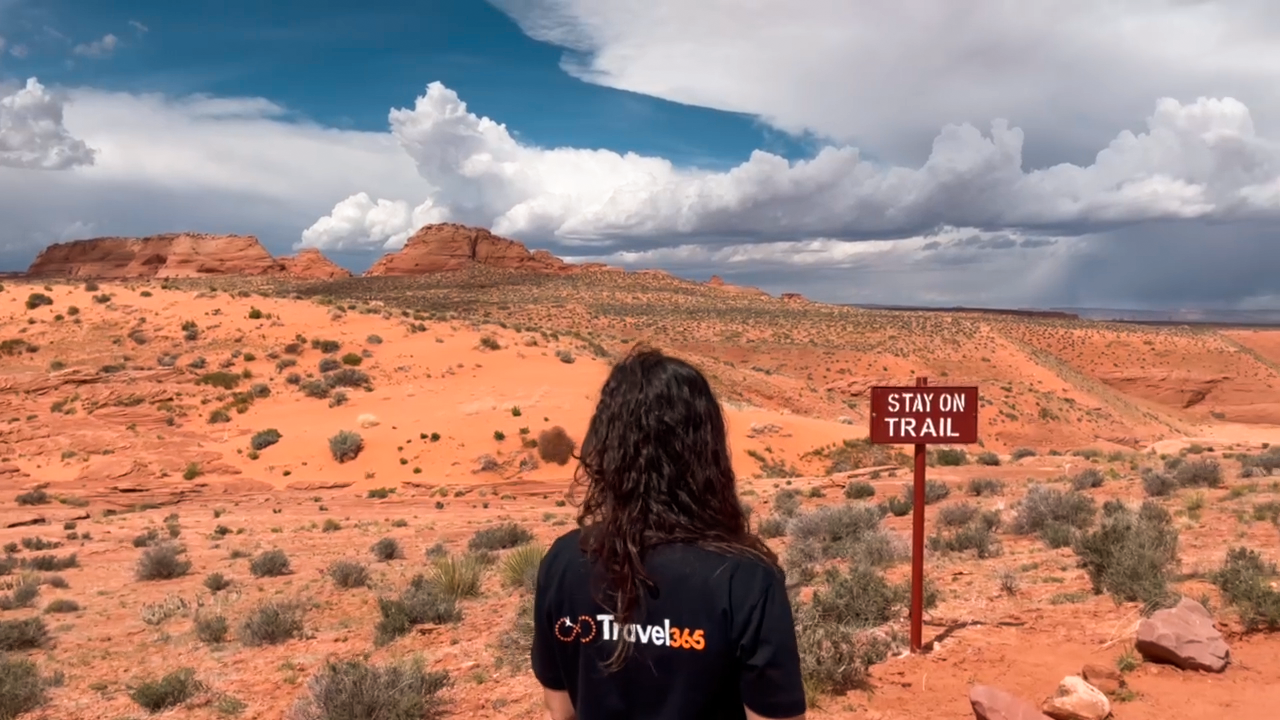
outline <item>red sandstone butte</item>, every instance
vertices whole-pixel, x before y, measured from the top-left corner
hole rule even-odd
[[[408,239],[402,250],[384,255],[366,272],[365,276],[408,276],[465,269],[477,265],[500,268],[546,272],[572,272],[576,267],[563,261],[546,251],[530,252],[522,243],[495,235],[488,230],[451,223],[426,225]]]
[[[253,236],[194,233],[173,233],[140,238],[104,237],[52,244],[41,251],[27,271],[27,276],[40,277],[54,276],[113,279],[154,278],[185,278],[218,275],[249,275],[294,274],[295,270],[304,277],[341,277],[345,271],[334,265],[316,251],[305,251],[294,258],[276,259]]]
[[[337,265],[322,254],[318,249],[308,248],[299,251],[296,255],[282,257],[277,260],[283,274],[300,278],[319,279],[335,279],[352,277],[352,273],[348,270]]]
[[[742,286],[726,283],[719,275],[714,275],[705,283],[709,286],[728,292],[752,295],[767,296],[767,293],[757,288],[748,286]]]

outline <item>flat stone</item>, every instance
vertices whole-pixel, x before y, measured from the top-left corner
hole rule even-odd
[[[970,689],[969,698],[976,720],[1049,720],[1048,716],[1039,711],[1034,705],[1003,690],[990,686],[977,685]]]
[[[1081,675],[1085,681],[1107,695],[1113,695],[1126,685],[1122,674],[1116,669],[1108,666],[1090,663],[1084,666],[1082,670]]]
[[[1078,676],[1068,676],[1062,680],[1054,696],[1045,700],[1041,708],[1044,713],[1055,720],[1102,720],[1111,714],[1110,702],[1104,693]]]
[[[1213,623],[1209,612],[1197,601],[1183,597],[1176,607],[1157,612],[1139,623],[1135,648],[1146,659],[1152,662],[1170,664],[1185,670],[1199,670],[1211,672],[1223,672],[1230,661],[1229,647]]]

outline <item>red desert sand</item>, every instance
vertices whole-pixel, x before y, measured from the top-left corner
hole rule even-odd
[[[1280,506],[1280,331],[1218,327],[1154,327],[1030,315],[856,310],[650,272],[574,266],[479,229],[432,225],[375,268],[387,276],[347,277],[316,252],[275,260],[253,238],[186,235],[76,242],[42,252],[29,277],[5,279],[0,296],[0,573],[0,709],[33,718],[120,719],[163,709],[185,718],[331,718],[321,706],[306,707],[331,661],[356,660],[381,671],[401,661],[410,681],[378,686],[372,674],[341,692],[416,692],[424,718],[544,718],[540,692],[527,667],[529,574],[543,548],[576,520],[565,440],[580,441],[611,360],[643,341],[698,363],[713,381],[727,411],[742,500],[787,567],[815,718],[941,719],[1022,717],[1155,719],[1220,717],[1274,719],[1280,692],[1280,607],[1275,572]],[[868,387],[912,384],[918,374],[933,384],[981,387],[980,445],[934,448],[929,458],[926,653],[905,653],[909,448],[867,445]]]

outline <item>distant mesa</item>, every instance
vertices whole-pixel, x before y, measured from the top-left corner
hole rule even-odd
[[[781,294],[781,299],[786,302],[802,304],[810,302],[809,300],[799,293],[786,292]]]
[[[139,238],[105,237],[53,244],[41,251],[27,271],[27,276],[115,279],[150,278],[187,278],[226,275],[269,276],[284,275],[322,279],[351,276],[350,272],[338,267],[316,250],[304,250],[294,257],[274,258],[254,236],[176,233]]]
[[[718,275],[712,275],[706,284],[711,287],[729,292],[752,295],[767,296],[767,293],[755,287],[734,285],[727,283]]]
[[[569,264],[544,250],[530,252],[523,243],[498,236],[485,229],[450,223],[426,225],[408,239],[401,250],[384,255],[366,272],[365,276],[411,276],[468,269],[477,266],[529,271],[562,273],[580,270],[586,267]]]

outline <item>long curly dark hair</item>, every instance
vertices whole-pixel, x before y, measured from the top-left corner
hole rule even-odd
[[[597,589],[597,600],[612,611],[620,624],[629,622],[638,612],[651,580],[644,571],[645,556],[655,546],[673,543],[692,544],[730,554],[752,557],[778,569],[778,558],[751,529],[737,493],[722,410],[707,379],[691,364],[639,345],[614,366],[601,391],[600,399],[583,441],[574,486],[585,489],[578,517],[584,552],[602,574],[603,585]],[[616,651],[605,667],[615,671],[625,663],[632,646],[621,636]]]

